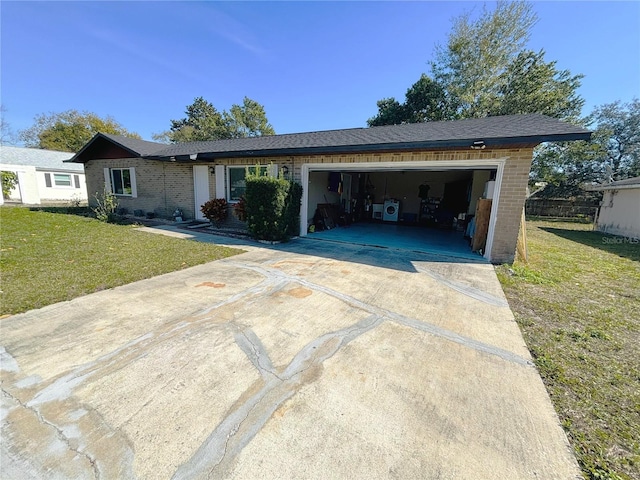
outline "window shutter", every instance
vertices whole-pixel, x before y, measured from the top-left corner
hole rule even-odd
[[[225,191],[225,165],[215,165],[215,188],[216,186],[215,197],[218,198],[227,198]]]
[[[80,184],[79,175],[74,175],[74,182],[75,188],[80,188]]]
[[[136,180],[135,169],[136,168],[132,167],[128,170],[130,170],[130,179],[131,183],[132,195],[133,198],[137,198],[137,191]]]
[[[267,169],[268,169],[268,171],[269,175],[277,178],[278,176],[278,166],[275,164],[270,164]]]
[[[104,168],[104,178],[105,190],[109,192],[113,192],[111,182],[110,169],[108,168]]]
[[[46,187],[52,187],[51,174],[49,173],[45,173],[45,181]]]

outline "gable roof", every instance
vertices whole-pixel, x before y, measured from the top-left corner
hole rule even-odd
[[[149,142],[149,150],[158,147],[155,151],[140,152],[140,157],[161,160],[199,160],[220,158],[355,152],[399,151],[418,149],[469,148],[476,142],[480,142],[487,147],[518,145],[536,145],[543,142],[554,141],[589,140],[592,132],[540,114],[529,114],[449,121],[433,122],[289,134],[165,145]],[[89,159],[83,153],[89,144],[71,160],[81,162]]]
[[[158,151],[167,147],[167,145],[160,143],[147,141],[119,135],[98,133],[75,155],[67,162],[83,163],[90,159],[101,158],[115,158],[124,156],[133,158],[149,156]],[[99,155],[106,150],[109,150],[108,157],[102,157]]]
[[[73,153],[31,148],[0,145],[0,163],[7,164],[25,166],[32,166],[42,170],[69,170],[82,172],[84,168],[80,165],[63,163],[73,157]]]
[[[109,134],[99,134],[118,144],[124,148],[129,150],[133,153],[137,153],[141,156],[149,155],[161,149],[166,148],[166,144],[138,139],[119,135]]]

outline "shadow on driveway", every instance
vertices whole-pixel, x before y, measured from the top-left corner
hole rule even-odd
[[[366,245],[330,241],[308,237],[296,238],[284,243],[274,244],[261,243],[246,237],[233,237],[207,232],[188,231],[167,225],[153,227],[148,230],[143,227],[140,231],[150,231],[154,233],[166,232],[167,235],[203,242],[248,249],[259,248],[294,254],[316,256],[331,260],[345,261],[382,268],[415,273],[414,262],[426,262],[454,264],[484,265],[490,263],[480,255],[474,256],[470,254],[456,256],[436,251],[430,252],[380,246],[370,244]]]

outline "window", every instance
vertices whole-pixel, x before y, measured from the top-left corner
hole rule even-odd
[[[53,177],[55,186],[58,187],[71,187],[71,175],[67,174],[60,174],[54,173]]]
[[[255,171],[255,166],[229,166],[227,178],[228,180],[228,200],[232,202],[239,201],[241,197],[245,195],[246,187],[245,177],[247,167],[251,172]],[[268,166],[260,166],[260,175],[266,175],[267,173]]]
[[[69,187],[73,187],[71,174],[55,173],[49,173],[44,173],[45,185],[48,188],[63,187],[61,188]]]
[[[131,175],[129,169],[111,169],[112,192],[117,195],[131,195],[132,191],[131,184]]]
[[[135,169],[132,167],[128,168],[105,168],[104,170],[105,184],[108,190],[115,194],[115,195],[137,197],[135,174]]]

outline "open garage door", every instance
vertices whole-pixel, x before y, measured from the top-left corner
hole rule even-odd
[[[475,256],[479,253],[489,260],[493,238],[504,159],[488,161],[355,163],[351,164],[340,163],[306,164],[302,166],[302,180],[305,188],[301,213],[301,236],[309,234],[315,238],[386,247],[393,247],[452,255]],[[483,213],[479,217],[483,225],[476,225],[476,214],[480,209]],[[490,197],[487,201],[480,199]]]

